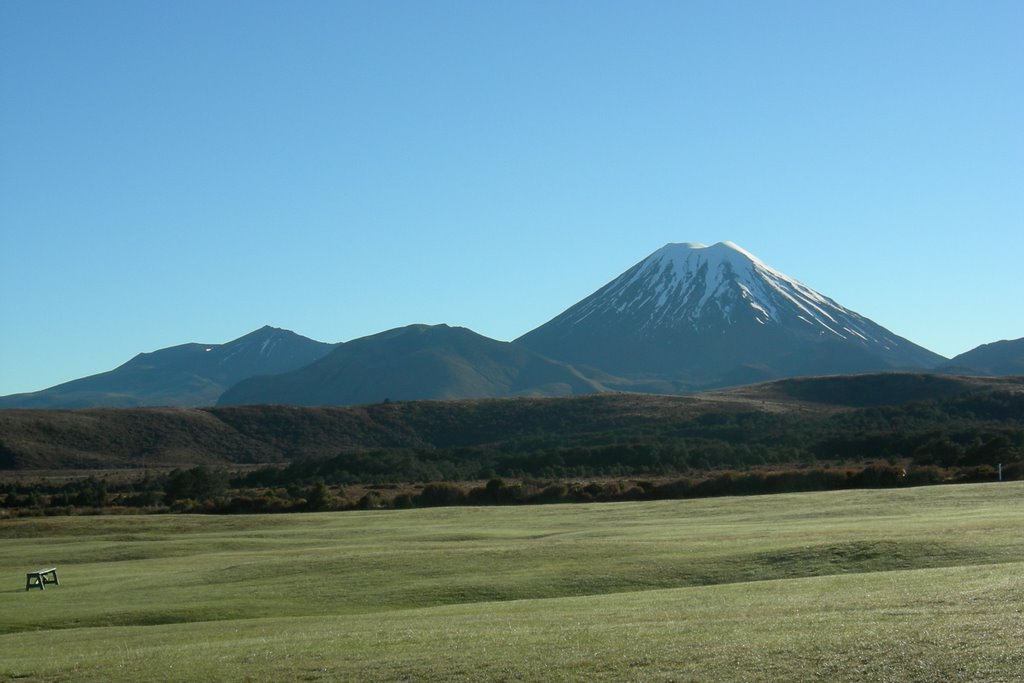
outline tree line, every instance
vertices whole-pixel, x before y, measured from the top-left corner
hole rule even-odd
[[[283,466],[269,466],[239,475],[208,466],[180,469],[120,483],[92,477],[57,485],[12,483],[0,488],[0,507],[12,510],[81,510],[119,507],[136,509],[235,512],[430,506],[441,500],[448,504],[534,503],[737,494],[994,480],[1001,464],[1004,479],[1019,479],[1024,458],[1024,395],[1000,390],[894,406],[865,408],[829,414],[728,410],[691,415],[675,421],[645,422],[616,417],[598,431],[566,430],[564,413],[553,412],[541,426],[482,446],[477,435],[461,444],[455,434],[445,434],[440,446],[340,450],[328,457],[300,457]],[[493,402],[485,406],[492,414],[487,432],[504,433],[503,403]],[[597,402],[566,403],[582,421],[580,410]],[[364,493],[353,499],[341,490],[360,485]],[[630,482],[608,489],[608,481]],[[414,485],[414,489],[400,491],[398,484]],[[473,483],[503,481],[501,486]]]

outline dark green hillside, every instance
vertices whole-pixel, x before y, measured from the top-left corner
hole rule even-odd
[[[988,391],[908,404],[833,412],[771,411],[693,405],[670,418],[593,428],[543,430],[538,423],[533,434],[511,434],[502,442],[460,443],[437,439],[427,446],[340,452],[331,459],[301,459],[285,469],[251,479],[264,484],[325,480],[332,483],[381,483],[397,481],[462,480],[486,479],[494,476],[548,478],[665,475],[726,469],[774,468],[842,463],[897,462],[916,467],[953,468],[970,477],[965,468],[988,468],[992,475],[977,471],[978,478],[992,478],[996,465],[1007,465],[1007,476],[1019,477],[1024,456],[1024,392]],[[941,473],[913,474],[922,481],[936,481]]]
[[[43,410],[0,410],[0,469],[104,469],[176,466],[190,464],[220,464],[280,461],[282,456],[272,448],[240,433],[207,411],[196,409],[164,408],[134,408],[128,409]]]
[[[196,409],[96,409],[77,411],[0,410],[0,468],[11,469],[166,467],[201,464],[321,462],[302,470],[336,480],[358,482],[440,478],[485,478],[491,476],[558,476],[662,474],[724,468],[744,468],[824,461],[864,461],[895,458],[944,467],[984,466],[1017,461],[1024,446],[1024,380],[940,378],[910,375],[868,375],[857,377],[792,380],[690,397],[608,393],[581,397],[450,401],[388,402],[345,408],[309,408],[259,405]],[[861,402],[871,407],[850,408]]]
[[[852,407],[865,407],[894,405],[958,395],[1005,385],[998,379],[977,380],[972,378],[919,373],[879,373],[860,375],[842,375],[785,379],[765,384],[728,391],[723,393],[754,398],[758,396],[777,399],[787,399],[833,406]],[[1004,384],[1009,387],[1019,386],[1020,382],[1011,379]]]
[[[240,406],[204,409],[93,409],[77,411],[47,410],[0,410],[0,467],[7,469],[152,467],[163,465],[276,462],[302,457],[328,457],[338,453],[386,449],[475,447],[535,450],[553,444],[615,440],[644,432],[661,433],[688,416],[713,411],[741,409],[739,405],[678,397],[613,394],[573,398],[449,401],[391,402],[351,407]]]
[[[548,359],[520,345],[496,341],[460,327],[413,325],[346,342],[314,363],[287,373],[249,378],[230,388],[219,398],[218,405],[277,404],[312,406],[356,405],[391,400],[457,399],[520,396],[555,396],[596,393],[604,389],[568,365]]]

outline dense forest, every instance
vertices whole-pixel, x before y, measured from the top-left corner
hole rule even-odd
[[[233,470],[229,463],[194,463],[113,482],[96,475],[56,484],[7,480],[0,504],[9,509],[58,509],[121,506],[127,507],[230,512],[405,507],[445,504],[496,504],[661,498],[904,485],[1020,478],[1024,469],[1024,393],[1013,388],[984,388],[900,404],[863,407],[808,406],[805,395],[797,403],[770,404],[764,392],[753,399],[711,401],[679,397],[598,396],[568,399],[382,404],[346,410],[340,422],[336,409],[293,409],[257,407],[212,410],[211,415],[272,455],[268,464]]]
[[[397,481],[484,480],[496,477],[524,478],[619,477],[830,463],[852,463],[899,460],[919,466],[958,467],[994,466],[1015,462],[1024,457],[1024,394],[995,391],[950,398],[918,402],[900,406],[874,407],[833,414],[788,412],[738,411],[712,411],[678,422],[569,436],[538,433],[504,442],[498,447],[479,446],[379,449],[362,452],[341,452],[330,458],[299,458],[283,468],[266,468],[247,475],[246,484],[277,485],[320,480],[337,484],[377,484]]]

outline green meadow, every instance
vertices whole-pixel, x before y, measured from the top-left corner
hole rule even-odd
[[[0,680],[21,681],[578,681],[1019,681],[1024,679],[1024,482],[693,500],[516,507],[454,508],[253,516],[164,515],[18,518],[0,521]],[[25,591],[25,572],[56,565],[62,585]]]

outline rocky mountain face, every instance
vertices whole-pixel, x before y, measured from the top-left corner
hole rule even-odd
[[[279,373],[305,366],[331,351],[335,345],[312,340],[290,331],[267,326],[225,344],[188,343],[138,355],[114,370],[64,383],[41,391],[0,397],[0,408],[55,408],[213,405],[225,390],[243,379],[256,375]]]
[[[672,391],[741,384],[786,376],[832,374],[897,369],[933,369],[944,358],[912,343],[764,263],[733,243],[724,242],[709,246],[691,243],[666,245],[555,318],[515,341],[547,356],[569,362],[585,372],[598,372],[606,384],[620,388]]]
[[[1024,376],[1024,338],[1014,340],[1005,340],[982,345],[972,350],[959,355],[938,367],[939,372],[968,375]]]
[[[600,392],[605,388],[563,363],[547,359],[522,346],[493,340],[461,327],[412,325],[344,343],[316,362],[292,372],[274,376],[253,377],[234,386],[221,397],[219,405],[255,404],[346,405],[395,400],[474,398],[517,396],[556,396]]]

